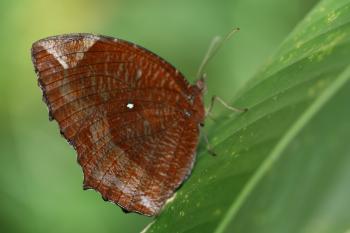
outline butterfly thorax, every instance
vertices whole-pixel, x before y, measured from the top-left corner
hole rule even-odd
[[[202,89],[196,84],[191,86],[191,90],[193,98],[192,103],[193,118],[194,119],[196,123],[200,124],[204,123],[205,117],[205,109],[203,103],[203,89]]]

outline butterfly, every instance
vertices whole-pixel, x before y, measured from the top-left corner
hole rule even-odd
[[[32,46],[32,59],[44,100],[48,107],[50,120],[55,119],[58,123],[61,134],[73,146],[77,153],[77,160],[82,168],[84,176],[83,189],[93,189],[99,192],[103,199],[118,204],[125,212],[134,212],[149,216],[157,215],[165,203],[188,177],[194,165],[201,127],[206,117],[203,98],[206,87],[202,77],[193,85],[187,82],[183,74],[159,56],[138,45],[123,40],[105,36],[80,33],[82,34],[68,34],[49,37],[35,42]]]

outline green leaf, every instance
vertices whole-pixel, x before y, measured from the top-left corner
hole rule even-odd
[[[348,202],[350,194],[350,97],[350,0],[325,0],[318,4],[289,36],[272,59],[239,93],[234,105],[248,107],[249,111],[243,114],[228,113],[219,118],[210,132],[209,137],[218,156],[211,157],[202,146],[192,175],[160,215],[147,229],[147,233],[166,232],[213,232],[217,233],[230,232],[332,232],[350,232],[350,214]]]

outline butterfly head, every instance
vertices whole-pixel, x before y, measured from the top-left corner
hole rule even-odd
[[[194,113],[193,119],[194,119],[200,124],[204,123],[205,117],[205,110],[203,100],[203,96],[207,91],[207,86],[205,82],[206,76],[204,73],[195,83],[195,84],[190,86],[191,94],[188,98],[189,103],[193,106],[190,112]]]
[[[200,91],[202,95],[206,94],[207,93],[207,89],[206,80],[207,77],[205,73],[203,73],[201,77],[196,81],[195,85]]]

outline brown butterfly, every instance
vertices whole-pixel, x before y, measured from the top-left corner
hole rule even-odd
[[[205,88],[204,78],[200,78],[195,85],[190,85],[179,71],[163,59],[151,52],[137,45],[123,40],[90,34],[68,34],[50,37],[35,42],[32,47],[32,59],[43,94],[43,98],[49,109],[50,119],[54,119],[58,122],[61,133],[75,149],[78,155],[77,159],[83,170],[84,176],[84,189],[94,189],[101,193],[103,199],[116,203],[127,212],[135,212],[150,216],[156,215],[167,200],[190,174],[195,160],[196,148],[199,140],[200,126],[204,124],[205,114],[203,95]]]

